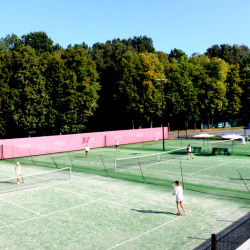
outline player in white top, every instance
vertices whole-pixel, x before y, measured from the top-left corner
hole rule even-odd
[[[155,139],[155,144],[159,143],[158,142],[158,136],[156,134]]]
[[[25,184],[25,182],[24,179],[22,175],[22,167],[18,161],[17,164],[15,168],[15,172],[17,177],[17,184],[19,184],[19,182],[20,176]]]
[[[246,142],[245,137],[242,137],[242,148],[246,148]]]
[[[188,153],[187,160],[189,160],[189,156],[191,156],[193,160],[194,158],[192,152],[192,148],[190,144],[187,146],[187,149]]]
[[[89,157],[89,151],[90,149],[88,145],[86,145],[85,150],[85,157]]]
[[[120,152],[119,143],[117,139],[116,141],[116,151],[119,152]]]
[[[178,209],[177,215],[181,215],[180,211],[180,207],[182,208],[185,214],[186,214],[186,211],[183,204],[183,190],[182,186],[181,186],[179,181],[175,181],[176,187],[173,183],[172,186],[174,187],[174,191],[173,195],[176,195],[176,199],[177,211]]]

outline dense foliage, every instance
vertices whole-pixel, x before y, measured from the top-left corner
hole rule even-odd
[[[175,48],[168,54],[155,51],[152,39],[145,36],[130,38],[126,40],[115,39],[104,43],[96,43],[90,49],[85,43],[70,45],[65,50],[58,44],[54,45],[53,41],[43,32],[32,32],[20,38],[13,34],[0,39],[0,138],[6,138],[73,133],[156,126],[161,126],[163,121],[161,116],[165,115],[165,124],[174,129],[182,129],[202,123],[210,124],[220,122],[238,121],[242,126],[248,124],[250,115],[249,105],[250,99],[250,49],[244,45],[215,45],[210,48],[202,55],[196,54],[189,58],[183,51]],[[159,82],[155,79],[167,79]]]

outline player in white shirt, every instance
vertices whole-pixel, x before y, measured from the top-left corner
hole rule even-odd
[[[20,176],[24,183],[25,183],[24,179],[22,175],[22,167],[18,161],[17,164],[15,168],[15,172],[17,177],[17,184],[19,184],[19,182]]]
[[[186,211],[183,204],[183,190],[182,186],[181,186],[179,181],[175,181],[176,187],[173,183],[172,186],[174,187],[174,191],[173,195],[176,195],[176,198],[177,212],[178,210],[177,215],[181,215],[180,208],[181,207],[186,215]]]
[[[118,140],[116,140],[116,151],[119,152],[120,152],[120,149]]]
[[[246,148],[246,142],[245,137],[242,137],[242,141],[241,139],[242,143],[242,148]]]
[[[187,146],[188,157],[187,155],[187,160],[189,160],[189,156],[191,156],[193,160],[194,158],[192,152],[192,148],[190,144]]]
[[[85,157],[89,157],[89,151],[90,149],[88,145],[86,145],[85,150]]]

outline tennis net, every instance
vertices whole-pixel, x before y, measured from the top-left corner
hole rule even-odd
[[[122,158],[115,159],[115,171],[126,168],[132,167],[137,165],[141,165],[150,164],[156,162],[160,162],[165,160],[178,158],[178,156],[181,156],[187,152],[186,147],[184,148],[182,148],[165,152],[161,153],[146,155],[134,157]]]
[[[72,168],[68,167],[66,168],[58,169],[35,174],[31,175],[27,175],[22,177],[23,178],[19,177],[19,184],[17,184],[17,177],[13,178],[6,179],[0,180],[0,193],[6,193],[27,189],[34,188],[36,187],[49,185],[60,182],[65,181],[71,180],[71,169]]]
[[[221,141],[216,141],[210,142],[210,148],[208,149],[212,150],[214,148],[227,148],[232,145],[230,140],[225,140]]]

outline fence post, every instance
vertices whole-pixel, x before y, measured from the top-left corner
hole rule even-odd
[[[212,241],[211,250],[216,250],[216,244],[217,246],[216,242],[217,244],[217,239],[216,234],[212,234],[211,241]]]

